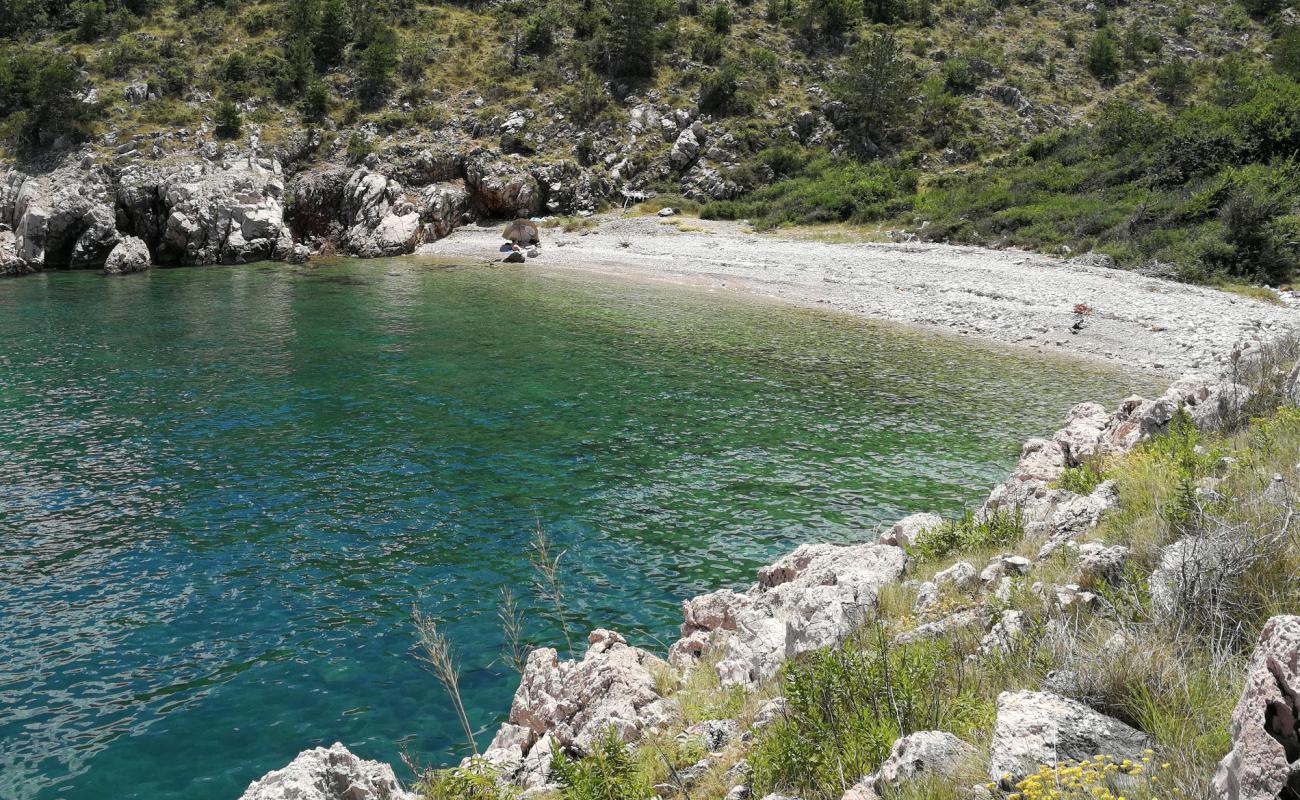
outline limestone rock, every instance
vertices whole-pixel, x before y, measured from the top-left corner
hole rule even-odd
[[[993,781],[1014,782],[1035,771],[1039,766],[1079,761],[1103,754],[1138,760],[1149,743],[1145,735],[1117,720],[1099,713],[1076,701],[1045,692],[1004,692],[998,697],[996,722],[990,749],[989,775]]]
[[[1023,634],[1025,625],[1024,613],[1017,610],[1007,610],[1002,612],[998,620],[981,640],[975,657],[1009,653],[1014,646],[1017,639]]]
[[[1300,616],[1275,616],[1265,624],[1248,669],[1244,689],[1231,718],[1232,749],[1221,762],[1214,780],[1215,794],[1223,800],[1271,800],[1285,796],[1282,791],[1289,788],[1290,796],[1300,796]]]
[[[302,752],[285,768],[271,772],[248,786],[240,800],[417,800],[417,795],[402,790],[390,766],[378,762],[359,759],[339,742],[328,749],[321,747]]]
[[[10,230],[0,230],[0,276],[8,276],[28,274],[34,271],[18,254],[16,238]]]
[[[1101,583],[1116,583],[1122,575],[1124,566],[1129,555],[1129,548],[1119,545],[1108,547],[1098,542],[1091,542],[1078,546],[1078,557],[1074,579],[1075,583],[1085,586],[1091,586]]]
[[[703,745],[707,753],[718,753],[739,736],[739,727],[737,721],[730,719],[720,719],[718,720],[706,720],[691,726],[684,732],[683,737],[698,739]]]
[[[775,563],[759,570],[758,583],[744,593],[718,593],[687,603],[682,638],[670,652],[676,664],[688,668],[707,651],[716,648],[724,655],[715,668],[724,685],[749,685],[773,675],[781,663],[802,653],[839,643],[864,622],[881,586],[899,579],[908,559],[900,548],[872,544],[852,546],[803,545]]]
[[[144,240],[158,263],[191,265],[246,262],[287,257],[292,251],[292,238],[284,218],[284,186],[278,163],[265,166],[254,158],[236,160],[223,167],[202,162],[160,165],[132,163],[119,178],[117,189],[118,206],[125,228]]]
[[[110,275],[117,275],[137,272],[147,269],[151,264],[151,257],[145,242],[137,237],[127,236],[122,238],[109,254],[104,264],[103,273]]]
[[[700,144],[694,131],[690,128],[685,128],[678,135],[669,154],[669,161],[672,167],[679,170],[684,170],[694,163],[699,154]]]
[[[887,531],[880,536],[880,543],[905,548],[910,547],[921,534],[943,524],[945,520],[937,515],[928,513],[916,513],[903,518],[897,522]]]
[[[84,268],[101,266],[119,238],[115,217],[112,181],[108,173],[91,158],[65,160],[49,172],[31,176],[13,169],[7,171],[0,185],[0,222],[9,225],[13,233],[12,254],[6,257],[9,262],[8,272],[13,273],[60,267]],[[27,266],[21,270],[15,262],[19,259]]]
[[[1110,416],[1104,406],[1093,401],[1075,405],[1068,414],[1065,426],[1053,436],[1053,440],[1062,446],[1068,466],[1075,466],[1097,457],[1100,444]]]
[[[921,731],[902,737],[894,742],[890,754],[881,765],[875,776],[875,786],[886,785],[892,788],[897,788],[914,779],[929,776],[956,777],[963,766],[977,755],[976,748],[950,733],[938,731]]]
[[[527,161],[516,157],[495,157],[485,154],[468,161],[466,165],[466,185],[471,189],[473,204],[484,214],[491,217],[532,217],[542,209],[542,192],[537,180],[529,171]]]
[[[560,660],[556,650],[542,647],[530,653],[520,685],[514,697],[508,721],[499,730],[485,756],[510,780],[528,789],[543,784],[549,772],[551,752],[558,749],[585,752],[612,727],[627,742],[637,742],[645,732],[665,727],[677,714],[675,703],[657,694],[655,672],[672,668],[646,651],[628,645],[621,635],[605,629],[591,632],[588,650],[581,661]]]

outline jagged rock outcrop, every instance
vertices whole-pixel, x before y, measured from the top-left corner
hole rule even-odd
[[[1249,666],[1243,691],[1231,718],[1230,729],[1233,747],[1221,762],[1214,781],[1215,794],[1223,800],[1267,800],[1300,796],[1300,616],[1275,616],[1265,624]]]
[[[678,135],[668,157],[672,167],[679,170],[685,170],[693,164],[699,155],[700,147],[700,142],[694,130],[688,127],[682,130]]]
[[[1037,770],[1039,766],[1081,761],[1102,754],[1138,761],[1149,742],[1144,734],[1115,719],[1099,713],[1077,701],[1044,692],[1004,692],[998,697],[996,723],[990,747],[989,775],[992,780],[1009,784]]]
[[[8,276],[28,274],[36,270],[31,267],[18,255],[16,238],[11,230],[3,229],[0,233],[0,276]]]
[[[612,727],[627,742],[637,741],[646,731],[662,728],[678,715],[675,703],[661,696],[656,689],[656,673],[672,667],[650,653],[628,645],[621,635],[605,629],[591,632],[588,650],[581,661],[562,661],[554,649],[541,647],[530,654],[506,724],[502,725],[484,756],[509,780],[528,789],[545,783],[549,775],[551,753],[558,750],[585,752]]]
[[[12,264],[7,271],[13,274],[49,268],[100,268],[120,237],[115,225],[114,200],[110,176],[88,155],[79,159],[70,158],[49,172],[38,176],[9,169],[0,185],[0,223],[7,224],[14,234],[12,263],[14,255],[27,266],[23,270]]]
[[[109,254],[105,261],[103,269],[104,274],[113,275],[129,274],[147,269],[151,264],[151,257],[147,246],[143,240],[134,236],[125,236],[117,244]]]
[[[284,259],[292,252],[293,240],[285,220],[283,204],[284,183],[278,162],[251,158],[235,160],[225,165],[202,161],[165,165],[135,163],[119,176],[117,191],[120,226],[145,240],[158,263],[188,265],[245,263],[259,260]]]
[[[248,786],[240,800],[417,800],[417,795],[403,790],[397,780],[391,767],[382,763],[360,759],[339,742],[328,748],[319,747],[301,753],[286,767],[271,772]]]
[[[481,213],[489,217],[532,217],[541,211],[543,202],[542,192],[537,180],[531,173],[529,161],[515,156],[500,156],[488,154],[481,154],[469,159],[466,164],[466,185],[471,189],[474,207]]]
[[[715,592],[684,603],[682,638],[669,649],[670,661],[680,668],[691,669],[705,653],[715,649],[723,655],[716,668],[723,685],[750,685],[773,675],[783,662],[805,652],[839,643],[863,623],[876,602],[878,589],[902,576],[908,557],[899,547],[871,544],[855,546],[803,545],[775,563],[759,570],[757,583],[746,592]]]
[[[416,190],[407,188],[387,173],[387,166],[375,157],[367,160],[367,165],[350,170],[331,168],[306,173],[295,179],[291,187],[292,202],[286,215],[300,236],[318,241],[335,241],[348,254],[368,258],[410,254],[421,244],[442,238],[468,220],[470,196],[463,182],[458,180],[430,183]]]

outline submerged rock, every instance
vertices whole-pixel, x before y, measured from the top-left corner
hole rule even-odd
[[[379,762],[360,759],[339,742],[328,748],[319,747],[301,753],[285,768],[273,771],[251,784],[241,796],[241,800],[418,800],[418,795],[402,790],[391,767]]]

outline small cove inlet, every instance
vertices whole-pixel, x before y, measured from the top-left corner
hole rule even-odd
[[[458,722],[438,687],[413,656],[412,603],[442,622],[462,657],[470,722],[486,734],[506,712],[514,685],[494,612],[500,587],[514,587],[537,643],[562,642],[529,597],[528,540],[539,523],[566,552],[562,571],[576,628],[613,627],[652,650],[673,637],[684,597],[750,581],[755,568],[803,541],[862,541],[879,525],[915,510],[957,513],[1006,473],[1023,438],[1052,430],[1073,403],[1088,399],[1111,403],[1154,382],[1098,367],[957,342],[852,318],[676,287],[400,260],[152,271],[118,281],[84,273],[46,273],[0,283],[0,729],[0,797],[28,800],[119,798],[234,800],[247,783],[309,746],[341,740],[361,756],[396,762],[401,748],[428,764],[457,759]]]

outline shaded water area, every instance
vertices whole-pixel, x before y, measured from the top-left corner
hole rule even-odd
[[[85,273],[53,273],[0,282],[0,796],[9,800],[235,800],[246,784],[310,746],[342,741],[362,756],[396,762],[402,747],[427,764],[460,757],[456,719],[436,684],[413,657],[412,603],[444,622],[463,659],[468,712],[485,739],[507,710],[516,679],[503,661],[495,608],[500,586],[518,588],[535,642],[562,642],[528,595],[527,543],[538,523],[568,552],[561,564],[576,630],[605,625],[659,651],[673,638],[684,597],[751,581],[755,569],[803,541],[867,541],[881,524],[918,509],[954,514],[977,499],[1012,466],[1023,438],[1050,431],[1079,399],[1115,400],[1150,383],[1103,369],[971,346],[842,316],[687,290],[484,267],[454,268],[412,260],[165,270],[113,281]]]

